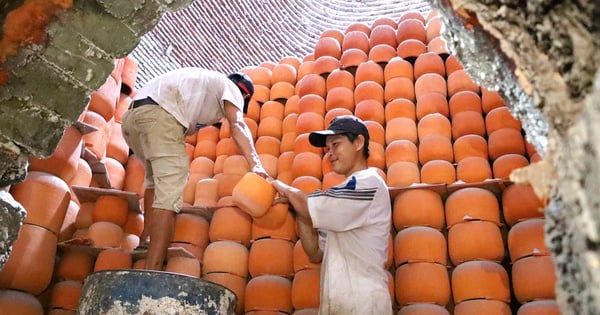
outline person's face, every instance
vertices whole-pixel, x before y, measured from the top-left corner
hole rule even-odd
[[[362,153],[362,144],[364,141],[362,136],[360,136],[352,142],[344,135],[332,135],[326,137],[326,154],[331,162],[332,168],[337,174],[343,174],[347,176],[354,172],[357,165],[357,159]]]

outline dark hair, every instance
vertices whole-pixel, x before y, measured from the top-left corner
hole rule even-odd
[[[239,72],[237,73],[233,73],[226,76],[239,88],[240,92],[243,96],[246,95],[244,102],[243,113],[246,114],[248,110],[249,102],[254,93],[254,87],[252,79],[248,75],[244,73]]]
[[[367,135],[363,135],[365,140],[365,143],[363,147],[363,156],[366,158],[364,159],[368,159],[370,155],[369,144],[369,136]],[[345,133],[342,135],[345,135],[348,139],[350,142],[354,142],[358,137],[358,135],[357,134],[349,133]]]

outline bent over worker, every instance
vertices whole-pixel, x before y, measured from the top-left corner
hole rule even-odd
[[[392,304],[387,282],[388,277],[384,267],[387,257],[388,240],[391,226],[391,205],[389,193],[385,183],[374,168],[367,165],[369,137],[368,129],[360,119],[350,115],[336,117],[325,131],[312,132],[308,137],[312,146],[328,148],[327,157],[330,161],[335,172],[346,176],[342,183],[325,191],[317,191],[308,195],[301,191],[277,180],[271,181],[282,198],[288,200],[297,215],[298,231],[303,246],[312,262],[322,261],[321,272],[320,315],[333,314],[345,315],[354,314],[371,314],[375,315],[392,314]]]
[[[227,76],[217,72],[199,68],[189,67],[172,71],[154,78],[137,91],[136,98],[128,111],[123,115],[122,126],[123,136],[135,155],[145,162],[146,170],[144,200],[144,229],[140,237],[141,244],[149,240],[145,268],[152,270],[161,270],[174,230],[175,214],[179,212],[183,204],[183,193],[189,172],[189,159],[185,149],[185,136],[193,134],[198,126],[215,124],[225,116],[229,124],[232,137],[249,164],[252,171],[267,177],[266,173],[255,150],[251,133],[243,118],[254,91],[252,80],[246,74],[236,73]]]

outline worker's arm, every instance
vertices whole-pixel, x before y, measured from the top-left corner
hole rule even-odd
[[[251,132],[244,120],[242,112],[234,105],[228,101],[224,100],[225,116],[229,124],[231,136],[248,162],[250,166],[251,171],[264,177],[268,176],[261,163],[255,149]]]

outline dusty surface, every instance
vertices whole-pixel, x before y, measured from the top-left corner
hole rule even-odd
[[[26,216],[25,210],[19,203],[15,201],[11,194],[4,190],[0,190],[0,271],[2,270],[11,252],[12,246],[18,235],[21,226]]]
[[[537,165],[529,172],[536,175],[536,179],[525,176],[523,180],[535,180],[540,191],[550,196],[550,202],[546,210],[547,221],[546,225],[547,243],[553,254],[558,278],[557,287],[557,298],[562,314],[600,314],[600,193],[600,160],[597,153],[600,148],[600,128],[597,122],[600,117],[600,77],[597,72],[600,61],[600,4],[596,1],[513,1],[509,0],[493,1],[453,0],[451,9],[444,0],[430,0],[433,6],[441,10],[449,28],[444,35],[449,41],[450,50],[458,56],[467,70],[480,85],[500,91],[514,115],[522,121],[528,140],[534,144],[544,157],[543,165]]]

